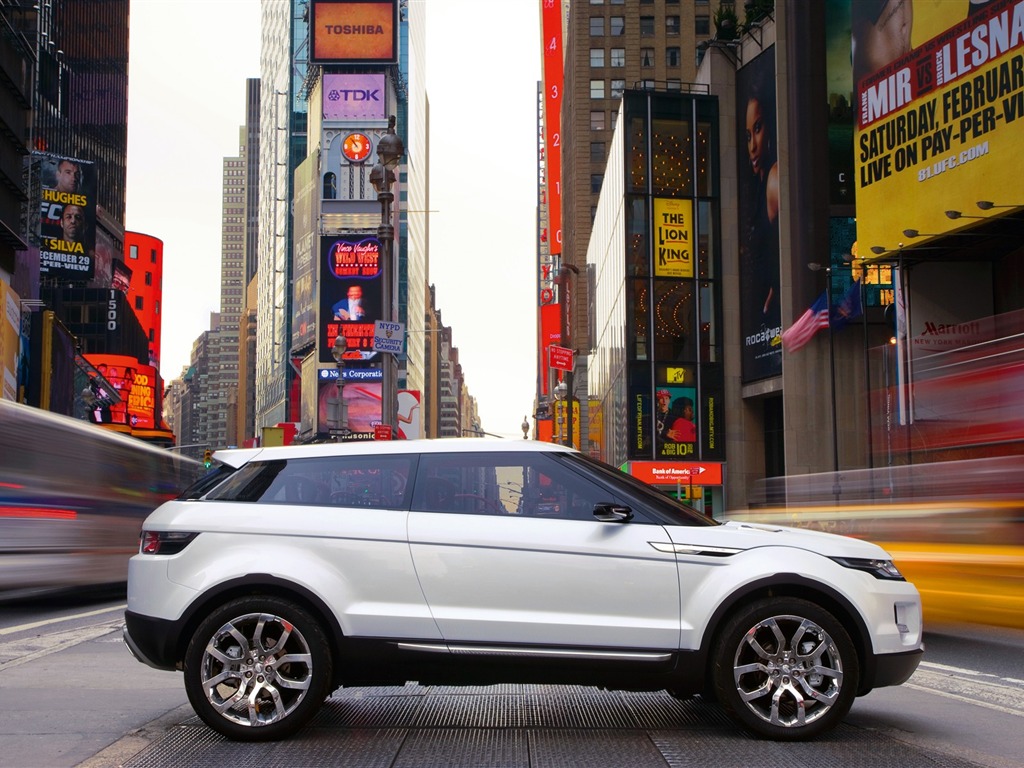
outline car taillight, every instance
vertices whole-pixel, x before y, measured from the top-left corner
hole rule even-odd
[[[140,539],[140,554],[165,555],[178,554],[199,534],[191,532],[181,532],[151,531],[143,530]]]

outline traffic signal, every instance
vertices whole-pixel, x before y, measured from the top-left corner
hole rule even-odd
[[[209,448],[204,451],[203,463],[206,468],[210,468],[212,464],[212,452]]]

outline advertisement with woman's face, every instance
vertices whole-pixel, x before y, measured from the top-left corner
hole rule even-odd
[[[777,161],[775,75],[775,47],[771,47],[737,72],[737,99],[740,285],[742,341],[742,380],[748,382],[781,374],[781,315],[779,289],[779,170]]]

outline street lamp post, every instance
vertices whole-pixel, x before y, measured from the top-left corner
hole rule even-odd
[[[382,262],[383,302],[385,319],[392,322],[396,320],[395,301],[395,282],[397,273],[394,262],[394,243],[395,233],[392,221],[392,204],[395,198],[391,188],[396,179],[394,171],[404,154],[404,144],[395,131],[396,119],[393,114],[389,119],[388,129],[377,145],[378,162],[371,168],[370,181],[376,191],[381,207],[381,222],[377,232],[381,247]],[[395,355],[384,352],[382,394],[382,422],[396,429],[397,425],[397,361]]]
[[[349,434],[348,423],[347,403],[344,397],[344,354],[347,347],[347,343],[343,334],[340,333],[336,336],[332,350],[332,355],[336,363],[338,375],[337,391],[339,402],[339,430],[342,435]]]

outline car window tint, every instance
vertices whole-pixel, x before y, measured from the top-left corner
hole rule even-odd
[[[540,454],[509,452],[505,453],[480,453],[426,454],[421,456],[413,498],[413,508],[418,511],[472,514],[513,515],[594,521],[593,510],[596,503],[621,503],[615,494]]]
[[[299,504],[317,506],[340,506],[388,509],[406,508],[406,493],[413,459],[406,456],[346,456],[342,457],[313,457],[250,463],[241,468],[225,482],[208,495],[206,499],[264,503]]]

